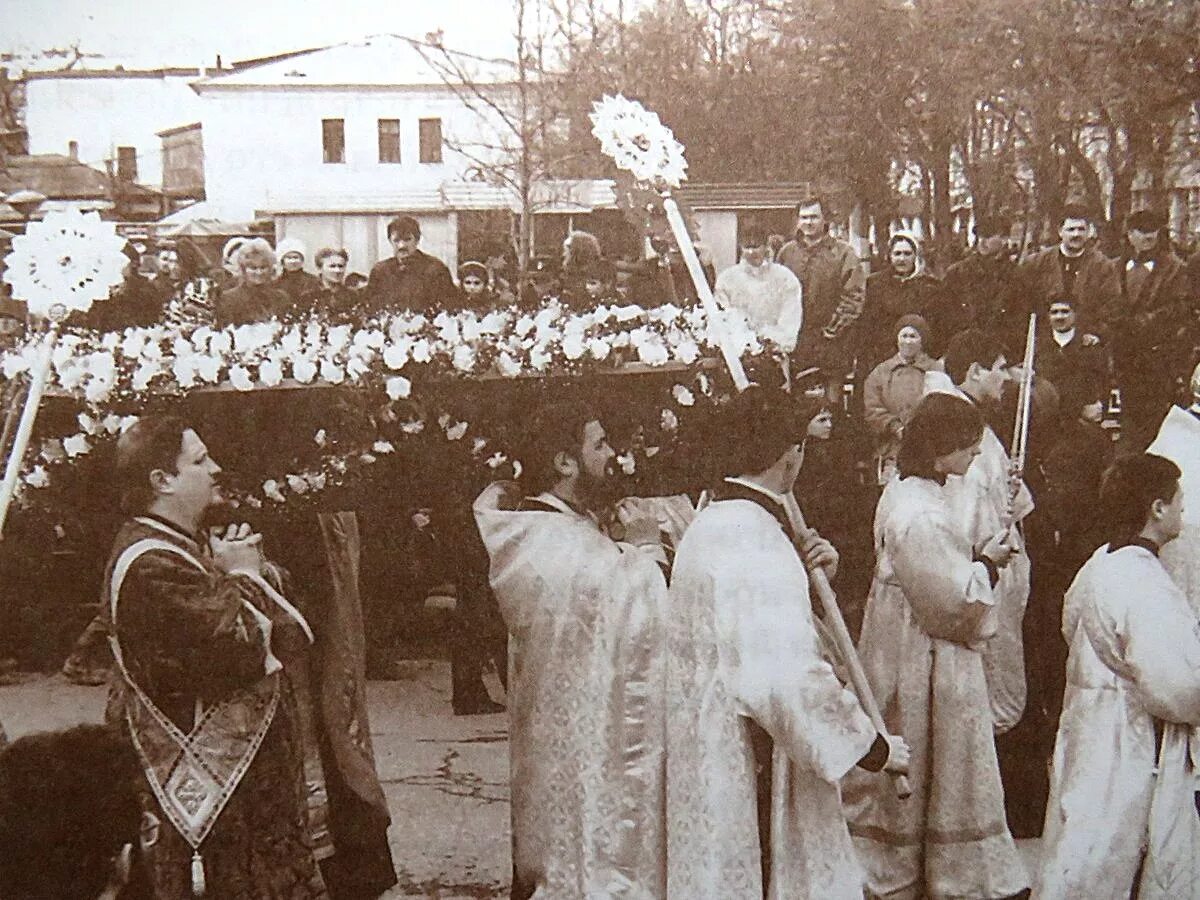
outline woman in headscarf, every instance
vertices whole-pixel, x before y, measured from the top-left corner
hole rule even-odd
[[[901,316],[893,328],[898,352],[872,369],[864,385],[864,399],[865,420],[876,440],[878,484],[885,485],[893,473],[903,430],[924,393],[925,373],[940,368],[939,364],[923,351],[929,341],[929,328],[924,318],[915,314]]]
[[[922,316],[929,325],[931,334],[940,343],[927,345],[924,349],[932,356],[940,356],[940,344],[951,337],[943,328],[943,288],[941,282],[926,271],[919,240],[909,232],[896,232],[889,241],[886,267],[868,277],[863,314],[859,321],[860,348],[858,354],[860,371],[870,371],[874,366],[891,356],[895,348],[896,334],[891,325],[901,316],[915,314]]]

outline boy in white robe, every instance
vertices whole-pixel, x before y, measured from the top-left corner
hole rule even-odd
[[[578,404],[562,403],[544,408],[529,425],[530,442],[520,455],[531,496],[511,493],[515,485],[494,484],[479,496],[473,510],[490,559],[490,580],[509,631],[509,710],[513,840],[513,900],[575,900],[594,897],[658,900],[664,895],[663,766],[663,665],[662,606],[667,596],[658,521],[641,513],[623,515],[624,535],[619,543],[603,532],[590,508],[598,503],[613,453],[598,417]]]
[[[1200,815],[1196,807],[1196,726],[1200,724],[1200,622],[1158,559],[1158,550],[1178,536],[1182,527],[1184,499],[1178,467],[1164,457],[1144,454],[1119,460],[1106,475],[1100,502],[1110,538],[1081,568],[1064,600],[1063,633],[1070,646],[1067,689],[1054,753],[1050,801],[1045,821],[1043,857],[1033,896],[1047,900],[1081,897],[1091,899],[1200,897]]]
[[[983,656],[995,731],[1000,735],[1012,729],[1023,716],[1027,695],[1022,628],[1030,591],[1030,565],[1028,556],[1021,552],[1023,542],[1015,527],[1009,543],[1019,551],[1006,566],[995,589],[997,622],[996,634],[985,645]],[[953,515],[976,547],[1007,524],[1017,526],[1034,508],[1033,498],[1023,481],[1017,485],[1017,494],[1010,500],[1010,460],[1003,443],[986,424],[979,454],[963,477],[950,480],[946,486],[946,498]],[[955,387],[948,389],[927,379],[927,388],[956,394],[979,406],[998,404],[1009,376],[1003,348],[994,338],[974,329],[955,336],[949,341],[945,359],[946,373]]]
[[[855,696],[842,685],[822,655],[812,616],[805,565],[795,548],[780,498],[792,489],[803,459],[804,425],[787,395],[755,386],[736,399],[722,430],[730,438],[723,472],[731,475],[690,525],[677,550],[669,595],[669,632],[667,744],[668,896],[674,900],[861,899],[864,882],[840,807],[838,780],[854,765],[903,771],[909,750],[901,739],[878,736]],[[829,544],[812,534],[803,542],[808,563],[832,569],[838,557]]]

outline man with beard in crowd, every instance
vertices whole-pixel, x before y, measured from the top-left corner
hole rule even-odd
[[[624,534],[616,541],[599,526],[595,511],[603,504],[606,480],[614,454],[599,416],[581,403],[562,401],[542,407],[528,425],[528,445],[520,455],[526,497],[503,482],[491,485],[474,503],[475,518],[490,558],[490,580],[510,635],[509,698],[514,900],[534,897],[663,897],[665,888],[664,757],[663,745],[665,657],[663,607],[666,599],[665,558],[655,518],[617,511]]]
[[[446,265],[434,257],[420,250],[421,231],[419,222],[411,216],[399,216],[388,222],[387,235],[395,256],[377,263],[371,270],[364,298],[365,312],[372,313],[394,310],[458,309],[461,304],[458,290]]]
[[[823,199],[815,195],[802,199],[798,205],[795,237],[781,248],[775,261],[791,270],[801,283],[805,315],[795,356],[797,367],[819,366],[830,402],[839,402],[842,382],[852,360],[851,336],[854,324],[863,310],[866,275],[861,260],[849,244],[836,238],[829,232]]]

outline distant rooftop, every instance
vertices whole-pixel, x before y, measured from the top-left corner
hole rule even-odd
[[[0,169],[0,190],[6,194],[21,189],[35,190],[52,200],[78,200],[107,198],[111,192],[111,180],[106,172],[85,165],[69,157],[56,154],[8,155],[4,169]],[[137,184],[125,183],[125,190],[132,194],[152,196],[158,192]]]
[[[331,87],[350,86],[418,86],[444,83],[439,71],[457,70],[477,83],[500,84],[515,81],[514,65],[507,61],[480,57],[444,48],[440,45],[393,34],[385,34],[327,47],[291,53],[258,61],[237,62],[232,72],[210,75],[192,85],[200,93],[212,89],[295,86]]]

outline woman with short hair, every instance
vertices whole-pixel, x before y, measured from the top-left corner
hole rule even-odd
[[[291,306],[290,313],[301,318],[316,313],[323,313],[335,319],[348,319],[356,310],[362,298],[345,284],[349,258],[348,251],[342,248],[323,247],[314,255],[318,274],[313,285]]]
[[[290,301],[287,294],[272,284],[276,260],[274,251],[264,239],[256,238],[248,241],[238,248],[234,257],[239,275],[236,285],[219,296],[215,305],[215,323],[217,327],[263,321],[279,315],[289,306]]]
[[[971,402],[947,394],[930,394],[921,401],[904,433],[897,461],[899,477],[887,485],[878,505],[875,524],[876,570],[865,612],[858,650],[890,733],[903,734],[911,748],[910,778],[913,796],[900,800],[889,778],[857,772],[846,779],[844,794],[851,834],[866,870],[872,897],[1008,898],[1029,885],[1007,823],[981,648],[997,628],[993,588],[1013,551],[1001,532],[976,549],[952,517],[943,492],[946,479],[962,477],[979,451],[984,425]]]

